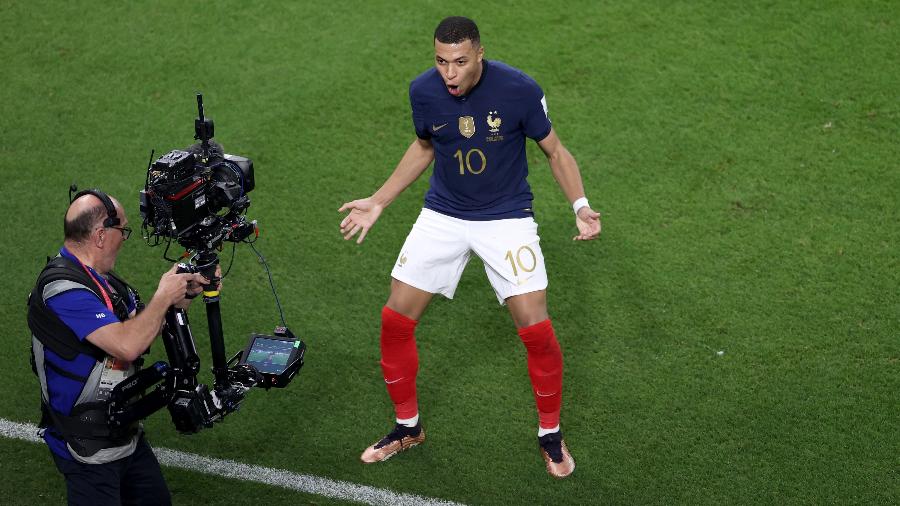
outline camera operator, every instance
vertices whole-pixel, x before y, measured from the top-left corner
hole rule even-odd
[[[120,203],[98,190],[88,190],[78,194],[67,210],[64,224],[65,240],[58,256],[48,261],[29,299],[28,322],[32,332],[32,363],[41,385],[42,414],[41,431],[59,471],[65,476],[69,504],[170,504],[170,496],[158,462],[144,436],[140,422],[123,429],[111,430],[107,424],[107,400],[113,387],[139,370],[141,358],[160,331],[168,308],[173,305],[185,308],[209,281],[200,274],[176,273],[175,265],[161,277],[155,294],[144,308],[135,290],[112,272],[121,247],[132,231]]]

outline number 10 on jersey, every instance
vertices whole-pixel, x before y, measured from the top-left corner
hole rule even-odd
[[[482,173],[486,167],[486,158],[483,152],[477,148],[473,148],[464,154],[460,148],[454,153],[454,157],[458,159],[459,163],[459,174],[464,176],[466,171],[476,175]],[[473,164],[473,159],[477,164],[477,169]],[[477,163],[479,157],[481,163]],[[473,157],[473,155],[477,155],[477,157]]]

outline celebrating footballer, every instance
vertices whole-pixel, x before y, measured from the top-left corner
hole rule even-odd
[[[595,240],[601,231],[600,215],[588,205],[577,163],[560,141],[548,117],[546,97],[537,83],[522,71],[498,61],[485,59],[477,24],[465,17],[450,17],[441,21],[434,33],[435,66],[414,79],[408,88],[416,137],[388,179],[371,197],[344,203],[338,211],[348,212],[339,226],[344,238],[362,242],[385,208],[434,162],[434,167],[424,205],[403,246],[392,271],[391,294],[381,313],[381,366],[387,389],[396,411],[395,429],[361,453],[363,463],[380,462],[425,440],[416,393],[416,377],[419,365],[414,331],[435,293],[452,299],[462,273],[473,253],[483,261],[486,273],[499,302],[507,306],[527,353],[527,366],[538,411],[538,445],[549,474],[560,479],[572,474],[576,465],[564,441],[560,427],[563,368],[562,352],[549,317],[546,300],[547,275],[532,209],[533,194],[527,181],[526,138],[535,140],[548,159],[552,173],[573,208],[577,230],[576,241]]]

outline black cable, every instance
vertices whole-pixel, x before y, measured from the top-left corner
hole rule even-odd
[[[176,261],[178,260],[173,260],[168,258],[168,253],[171,243],[171,238],[168,238],[168,240],[166,243],[166,248],[165,248],[163,256],[165,260],[170,261]]]
[[[236,241],[231,244],[233,245],[231,258],[227,269],[220,279],[224,279],[227,276],[231,269],[233,264],[236,252]]]
[[[254,241],[249,243],[251,247],[261,262],[262,262],[267,273],[270,284],[281,318],[282,324],[285,327],[287,327],[285,321],[282,307],[278,296],[275,288],[273,279],[267,263],[265,259],[262,254],[258,251],[253,243]]]

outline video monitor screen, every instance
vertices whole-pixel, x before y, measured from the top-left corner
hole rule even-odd
[[[245,362],[253,366],[261,373],[278,374],[284,371],[288,364],[291,354],[294,349],[295,341],[288,341],[258,337],[254,339]]]

